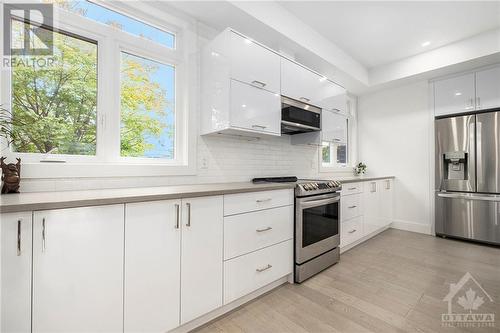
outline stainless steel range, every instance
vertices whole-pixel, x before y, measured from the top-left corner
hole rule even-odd
[[[298,180],[294,177],[277,177],[273,178],[266,178],[254,179],[254,182],[295,182],[295,264],[294,281],[300,283],[339,261],[340,255],[339,249],[340,241],[340,195],[341,185],[338,181],[320,180]]]

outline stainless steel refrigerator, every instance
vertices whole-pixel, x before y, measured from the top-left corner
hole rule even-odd
[[[436,154],[435,172],[436,178],[436,201],[435,230],[437,235],[448,236],[500,245],[500,110],[475,114],[449,117],[435,120]]]

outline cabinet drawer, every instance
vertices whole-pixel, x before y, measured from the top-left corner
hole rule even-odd
[[[243,129],[247,129],[253,131],[280,135],[281,131],[281,97],[277,94],[261,89],[252,86],[235,80],[231,80],[230,113],[230,122],[231,126]]]
[[[353,195],[348,195],[341,198],[341,220],[346,221],[362,214],[361,203],[362,202],[361,198],[361,194],[351,194]]]
[[[242,214],[230,216],[224,218],[224,259],[226,260],[244,254],[293,238],[293,215],[294,209],[293,205]]]
[[[294,194],[292,189],[287,189],[283,190],[278,190],[264,191],[226,195],[224,197],[224,214],[225,216],[271,208],[289,205],[293,205],[294,199]]]
[[[357,217],[352,219],[345,222],[341,223],[341,246],[344,246],[350,244],[363,237],[363,220],[361,215]]]
[[[224,304],[227,304],[264,286],[280,278],[292,273],[293,265],[293,240],[289,240],[234,259],[229,260],[224,263]]]
[[[342,184],[342,188],[341,193],[342,196],[346,195],[359,193],[363,192],[363,183],[359,182],[361,183],[350,183]]]

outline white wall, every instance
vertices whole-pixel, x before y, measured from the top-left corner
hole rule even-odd
[[[430,233],[431,229],[430,180],[430,161],[431,153],[430,148],[432,116],[429,107],[429,90],[427,81],[422,81],[404,86],[383,90],[359,97],[358,106],[359,156],[361,161],[366,162],[368,169],[368,174],[379,175],[392,175],[396,176],[394,188],[394,227],[421,232]]]

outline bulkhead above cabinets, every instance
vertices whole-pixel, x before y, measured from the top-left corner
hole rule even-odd
[[[223,134],[256,137],[264,135],[279,136],[283,134],[281,130],[282,110],[281,95],[321,108],[323,113],[327,111],[347,116],[347,101],[346,90],[339,85],[297,63],[229,28],[228,28],[203,48],[201,55],[201,134]]]

